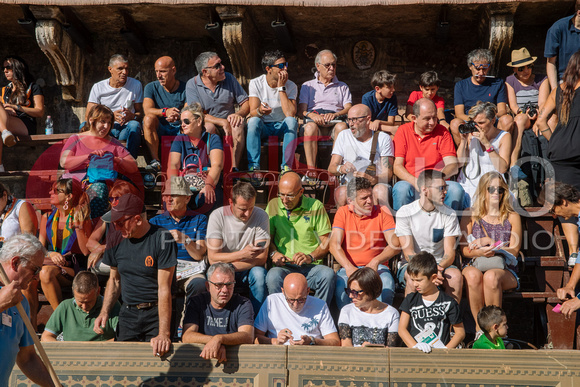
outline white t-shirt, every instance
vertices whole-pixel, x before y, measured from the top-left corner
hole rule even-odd
[[[11,210],[5,217],[3,221],[0,225],[0,235],[1,241],[5,241],[14,235],[21,234],[19,219],[19,213],[24,201],[19,199],[13,198],[16,202],[14,206]]]
[[[125,85],[119,88],[112,88],[109,83],[110,78],[96,83],[93,86],[90,92],[88,102],[105,105],[113,111],[117,111],[125,107],[130,106],[130,111],[135,113],[134,104],[143,102],[143,90],[141,82],[133,78],[128,77]],[[127,104],[128,101],[132,101],[132,103]]]
[[[300,340],[302,335],[306,335],[321,339],[325,336],[336,331],[335,325],[327,305],[323,300],[308,295],[303,308],[300,313],[296,313],[290,309],[283,293],[269,294],[260,310],[255,320],[254,325],[259,331],[265,332],[267,337],[273,338],[277,337],[279,331],[286,328],[292,331],[293,340]],[[288,345],[289,341],[284,344]]]
[[[286,117],[282,109],[278,90],[276,88],[272,88],[268,85],[265,74],[264,74],[254,79],[250,80],[249,89],[249,97],[256,97],[262,102],[267,103],[272,109],[271,114],[262,116],[262,119],[266,122],[282,122]],[[287,97],[291,100],[296,100],[297,96],[297,87],[295,83],[289,80],[285,84]]]
[[[232,214],[230,206],[224,206],[213,211],[209,218],[206,239],[218,239],[222,240],[221,252],[228,253],[241,250],[249,244],[255,244],[256,241],[266,240],[266,248],[268,247],[270,238],[269,231],[269,218],[266,212],[262,209],[258,207],[254,207],[251,215],[247,222],[245,223],[237,218]]]
[[[353,135],[351,130],[343,130],[338,135],[334,143],[332,154],[340,155],[343,159],[343,163],[347,161],[351,163],[356,167],[358,171],[364,171],[370,164],[369,160],[370,156],[373,137],[364,142],[357,140]],[[389,135],[380,131],[377,141],[377,150],[375,156],[374,163],[377,167],[377,174],[382,174],[382,165],[379,158],[394,156],[393,145],[392,141]]]
[[[400,319],[399,312],[393,307],[389,305],[381,312],[376,314],[366,313],[357,308],[354,304],[351,303],[343,307],[340,312],[338,323],[341,333],[346,330],[350,333],[349,335],[355,347],[360,347],[364,342],[368,342],[372,344],[378,344],[387,345],[387,334],[392,333],[397,333]]]
[[[426,251],[430,253],[434,256],[439,264],[444,256],[444,238],[450,236],[460,236],[461,232],[456,213],[450,208],[444,205],[436,207],[434,211],[428,213],[421,208],[418,200],[403,206],[397,211],[395,232],[398,237],[405,236],[412,236],[414,241],[414,250],[417,252],[422,251]]]

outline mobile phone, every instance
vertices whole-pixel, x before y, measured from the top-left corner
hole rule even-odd
[[[562,305],[560,304],[558,304],[551,310],[556,313],[561,313],[561,309]]]
[[[506,244],[505,242],[497,241],[493,246],[492,250],[495,250],[493,251],[503,248]]]
[[[257,247],[264,248],[266,244],[266,241],[260,241],[262,242],[258,242],[256,245]]]
[[[269,108],[269,105],[267,103],[263,102],[261,102],[261,105],[265,108]]]

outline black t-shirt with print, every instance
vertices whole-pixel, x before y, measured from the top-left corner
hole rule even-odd
[[[462,323],[462,320],[457,302],[450,296],[439,290],[439,295],[433,304],[427,307],[423,301],[422,295],[418,292],[411,293],[404,299],[400,307],[400,312],[405,312],[410,315],[408,330],[413,337],[425,329],[432,328],[442,343],[446,345],[450,339],[450,329],[452,325]]]

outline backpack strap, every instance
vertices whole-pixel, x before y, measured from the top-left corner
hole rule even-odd
[[[371,150],[369,159],[371,164],[373,165],[376,154],[376,150],[378,141],[378,137],[380,133],[380,131],[378,130],[374,132],[371,146]]]

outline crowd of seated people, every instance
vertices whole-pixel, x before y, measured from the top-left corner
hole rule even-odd
[[[278,345],[406,346],[429,352],[431,348],[456,348],[466,336],[458,306],[465,293],[476,325],[476,338],[488,332],[490,324],[481,327],[478,316],[483,307],[502,305],[502,291],[518,288],[517,259],[522,242],[522,224],[506,179],[518,159],[523,131],[534,127],[536,134],[566,142],[561,133],[576,123],[574,91],[580,84],[580,53],[573,55],[562,85],[548,95],[546,78],[533,74],[534,57],[524,48],[512,52],[513,75],[506,80],[487,76],[493,60],[488,49],[470,51],[467,60],[472,76],[455,84],[455,118],[447,124],[436,71],[428,71],[419,78],[420,91],[410,93],[405,116],[410,121],[397,127],[396,75],[382,69],[373,75],[361,104],[354,104],[348,86],[337,78],[337,56],[325,49],[315,57],[316,74],[299,89],[289,78],[289,65],[282,51],[267,51],[262,58],[263,74],[252,80],[247,94],[214,51],[201,53],[195,62],[199,74],[186,82],[177,79],[174,59],[164,56],[155,61],[156,80],[143,89],[139,81],[128,76],[128,58],[114,54],[109,61],[110,78],[94,84],[88,101],[85,125],[65,143],[59,160],[66,174],[54,184],[50,193],[53,210],[38,219],[28,204],[15,198],[0,184],[0,234],[5,240],[18,233],[35,233],[49,254],[25,294],[31,306],[31,318],[35,327],[39,285],[54,311],[42,339],[89,340],[149,341],[154,355],[163,357],[174,341],[205,344],[201,357],[226,361],[225,346],[254,343]],[[256,205],[257,192],[251,181],[238,181],[225,196],[224,174],[239,171],[246,146],[249,171],[259,170],[261,138],[274,135],[283,140],[278,197],[270,199],[265,210]],[[22,96],[9,97],[0,109],[0,128],[4,145],[11,146],[19,127],[38,116],[43,94],[29,83],[19,81],[21,62],[12,57],[4,60],[4,73],[17,94],[32,87],[26,103],[15,104]],[[305,195],[303,184],[316,173],[317,141],[328,135],[335,141],[327,171],[340,180],[334,192],[337,209],[332,222],[322,202]],[[151,159],[147,171],[168,173],[162,192],[163,212],[149,219],[136,158],[141,139],[141,119]],[[304,153],[308,170],[304,177],[292,170],[299,131],[304,135]],[[557,111],[558,125],[553,134],[544,106]],[[397,284],[405,289],[405,297],[398,310],[393,304]],[[341,267],[336,273],[324,260],[330,254]],[[553,161],[564,163],[569,178],[576,170],[553,153]],[[63,302],[62,288],[72,286],[73,299]],[[158,147],[170,138],[166,160]],[[103,297],[94,273],[106,281]],[[568,204],[568,198],[550,202],[555,208]],[[86,313],[91,324],[77,326]],[[572,295],[568,289],[558,293],[563,298]],[[539,115],[529,110],[535,104]]]

